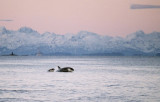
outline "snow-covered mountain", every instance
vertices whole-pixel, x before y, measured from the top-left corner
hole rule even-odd
[[[18,55],[37,55],[35,54],[39,52],[45,55],[154,55],[158,53],[160,53],[160,32],[155,32],[148,34],[146,34],[142,31],[138,31],[129,35],[124,38],[120,37],[103,36],[95,33],[84,31],[82,31],[76,34],[70,34],[60,35],[53,33],[48,32],[41,34],[31,28],[25,27],[23,27],[16,31],[6,29],[5,27],[0,27],[0,55],[5,55],[9,54],[13,52]]]

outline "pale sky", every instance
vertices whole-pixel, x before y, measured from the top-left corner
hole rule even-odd
[[[151,32],[156,31],[160,32],[160,8],[148,9],[132,9],[129,7],[133,4],[156,5],[160,5],[160,0],[0,0],[0,26],[4,26],[9,29],[16,30],[24,26],[30,27],[36,30],[41,33],[47,32],[53,32],[57,34],[76,33],[82,30],[93,32],[103,35],[116,36],[125,36],[129,34],[137,31],[142,30],[146,33],[150,33]]]

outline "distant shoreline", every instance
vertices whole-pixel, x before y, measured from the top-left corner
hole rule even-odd
[[[84,56],[92,56],[90,57],[95,56],[107,56],[105,57],[110,56],[112,57],[113,56],[113,57],[116,56],[122,57],[125,56],[123,57],[128,56],[133,56],[137,57],[135,56],[140,57],[160,57],[160,55],[90,55],[86,54],[87,55],[43,55],[39,56],[33,55],[0,55],[1,56],[14,56],[12,57],[17,56],[33,56],[37,57],[46,56],[72,56],[70,57],[75,56],[81,56],[79,57]]]
[[[160,56],[160,53],[152,54],[143,53],[141,54],[137,53],[139,54],[134,53],[136,54],[127,54],[129,55],[122,53],[117,52],[107,53],[95,53],[81,54],[77,54],[63,53],[58,53],[44,54],[40,53],[42,54],[34,54],[30,55],[24,54],[26,55],[20,55],[16,53],[16,54],[12,52],[9,54],[0,55],[1,56]]]

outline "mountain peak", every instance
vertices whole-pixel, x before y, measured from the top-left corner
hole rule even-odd
[[[141,30],[139,31],[138,31],[134,33],[130,34],[125,37],[128,39],[133,39],[145,36],[145,33]]]
[[[38,32],[32,29],[33,28],[26,27],[21,27],[18,31],[22,33],[31,33]]]
[[[144,34],[144,31],[140,30],[140,31],[135,32],[136,36],[144,36],[145,32]]]
[[[79,38],[83,38],[89,36],[97,36],[97,34],[95,33],[90,32],[86,31],[80,31],[80,33],[79,31],[77,35]]]
[[[5,34],[10,32],[4,27],[6,26],[0,26],[0,33]]]

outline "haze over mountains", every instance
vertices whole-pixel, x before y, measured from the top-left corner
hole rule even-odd
[[[85,31],[81,31],[76,34],[70,34],[60,35],[53,33],[48,32],[41,34],[31,28],[25,27],[23,27],[17,30],[18,31],[9,30],[4,27],[0,27],[0,55],[7,55],[13,52],[17,55],[37,55],[35,54],[40,53],[43,55],[121,55],[156,55],[160,53],[160,32],[153,32],[149,34],[146,34],[142,31],[138,31],[134,33],[130,34],[124,38],[120,37],[103,36],[95,33]]]

